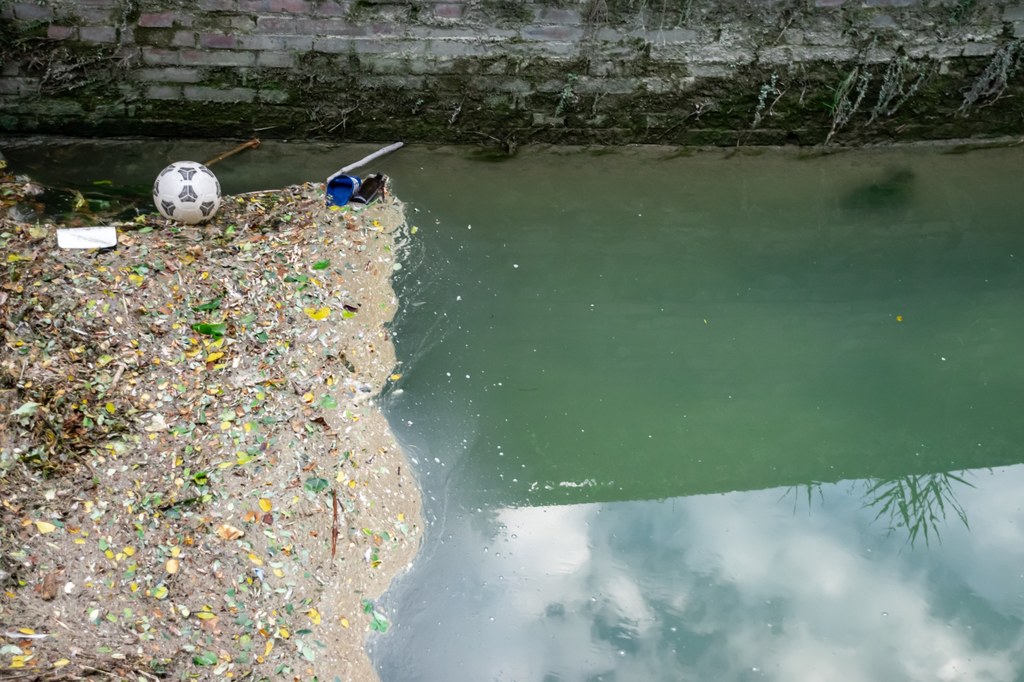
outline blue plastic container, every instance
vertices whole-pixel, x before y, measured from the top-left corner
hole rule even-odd
[[[353,195],[358,189],[361,183],[360,177],[348,175],[340,175],[329,180],[326,186],[326,202],[328,206],[343,206],[347,204]]]

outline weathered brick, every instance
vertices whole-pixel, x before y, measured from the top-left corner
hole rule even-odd
[[[316,34],[319,22],[313,20],[288,17],[259,16],[256,21],[256,31],[261,34],[276,35],[285,35]]]
[[[535,10],[536,21],[542,24],[565,24],[578,25],[581,21],[580,10],[548,7]]]
[[[215,51],[189,50],[182,50],[179,54],[179,62],[184,65],[207,66],[253,66],[255,62],[255,56],[253,52],[219,50]]]
[[[531,25],[523,28],[520,33],[522,39],[529,41],[539,41],[543,42],[550,41],[556,42],[579,41],[583,36],[583,29],[578,26],[545,26]]]
[[[314,51],[320,53],[337,54],[346,53],[354,49],[353,38],[347,37],[329,36],[331,37],[319,38],[315,39],[313,46]]]
[[[321,36],[356,36],[367,35],[371,29],[364,25],[354,25],[345,20],[324,18],[322,19],[262,16],[257,19],[256,31],[261,34],[268,35],[298,35]]]
[[[203,33],[199,35],[199,46],[204,48],[223,49],[235,49],[238,45],[238,41],[235,35],[215,33]]]
[[[206,12],[230,12],[237,11],[238,7],[237,0],[199,0],[199,10]]]
[[[257,65],[261,67],[274,68],[292,68],[297,64],[297,59],[294,53],[288,52],[272,52],[262,51],[257,53]]]
[[[282,51],[295,50],[304,52],[314,49],[314,38],[310,36],[264,35],[255,35],[251,36],[238,36],[238,48],[261,51]]]
[[[438,3],[433,6],[433,12],[434,16],[443,19],[461,19],[465,10],[464,4],[452,3]]]
[[[53,11],[49,6],[32,3],[17,3],[13,5],[13,14],[16,19],[27,21],[41,21],[48,20],[53,18]]]
[[[315,15],[322,16],[330,16],[334,17],[341,16],[346,16],[348,13],[348,7],[332,0],[327,0],[327,1],[317,3],[314,12]]]
[[[965,45],[963,49],[963,56],[967,57],[986,56],[994,54],[997,49],[997,45],[990,43],[976,43],[972,42]]]
[[[362,54],[377,54],[384,55],[388,54],[405,53],[413,54],[429,51],[429,46],[425,41],[383,40],[375,38],[352,38],[352,47],[354,52]]]
[[[47,27],[47,37],[54,40],[63,40],[74,37],[76,33],[75,27],[52,24]]]
[[[487,43],[483,43],[476,41],[454,40],[431,40],[429,43],[429,54],[439,58],[455,58],[487,55],[493,53],[494,47]]]
[[[179,63],[180,52],[177,50],[145,46],[142,49],[142,60],[144,64],[151,65],[174,65]]]
[[[156,68],[155,67],[137,69],[132,75],[134,80],[145,81],[160,83],[197,83],[201,78],[201,73],[195,69],[183,67],[172,67]]]
[[[193,101],[203,101],[229,103],[246,102],[253,102],[256,97],[256,91],[249,88],[219,88],[204,86],[185,86],[183,90],[184,98]]]
[[[172,36],[170,41],[170,45],[176,47],[195,47],[197,43],[197,34],[193,31],[175,31]]]
[[[652,44],[657,43],[665,44],[670,43],[689,43],[699,41],[699,34],[694,30],[683,28],[676,28],[672,29],[647,31],[643,37]]]
[[[287,101],[290,96],[288,92],[279,90],[260,90],[257,94],[257,99],[262,102],[277,104],[281,104]]]
[[[177,100],[181,98],[183,89],[179,86],[161,85],[151,85],[146,88],[146,96],[148,99],[165,100]]]
[[[474,40],[479,39],[478,32],[471,27],[456,27],[454,26],[446,27],[415,26],[410,28],[405,32],[409,38],[430,38],[464,40]],[[402,29],[398,26],[393,26],[393,32],[387,35],[402,35]]]
[[[887,13],[879,13],[872,16],[869,22],[869,26],[874,29],[898,29],[898,24],[892,15]]]
[[[82,23],[93,25],[105,25],[112,24],[115,12],[112,8],[96,7],[76,7],[74,13],[75,17]]]
[[[27,94],[38,89],[38,79],[18,78],[0,78],[0,94],[10,94],[14,95],[21,94]]]
[[[106,26],[83,26],[78,29],[79,37],[80,41],[88,43],[112,43],[117,42],[117,32],[115,28]]]
[[[140,15],[137,24],[141,27],[170,27],[174,25],[175,21],[175,13],[171,12],[163,12],[159,13],[144,13]]]
[[[307,0],[239,0],[239,10],[245,12],[261,12],[284,13],[309,14],[312,9],[311,3]]]
[[[250,16],[233,16],[229,18],[229,24],[232,29],[248,32],[255,30],[256,24],[256,17]]]

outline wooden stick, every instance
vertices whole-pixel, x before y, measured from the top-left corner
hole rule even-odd
[[[205,162],[204,165],[209,166],[214,164],[222,160],[249,148],[256,148],[261,144],[261,140],[258,138],[254,138],[246,142]]]
[[[378,158],[402,147],[405,143],[401,142],[396,142],[381,149],[359,160],[340,169],[340,170],[328,177],[326,182],[329,183],[334,179],[370,162]]]
[[[339,536],[338,519],[338,502],[335,490],[332,487],[331,496],[332,494],[333,517],[331,536],[331,557],[333,562],[336,554],[337,542]]]

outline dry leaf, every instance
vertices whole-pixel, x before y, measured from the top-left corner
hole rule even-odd
[[[176,574],[180,567],[180,563],[178,559],[174,558],[169,558],[165,565],[165,569],[168,574]]]
[[[38,531],[41,534],[47,534],[52,532],[57,528],[54,524],[44,521],[34,521]]]
[[[232,540],[240,538],[244,535],[244,531],[229,524],[222,524],[216,528],[216,534],[224,540]]]
[[[272,509],[272,501],[266,498],[260,498],[258,502],[260,509],[265,512],[270,512]]]
[[[328,317],[331,311],[328,307],[320,307],[318,310],[311,307],[307,307],[303,310],[311,319],[318,320],[322,320]]]
[[[56,598],[58,592],[57,579],[58,577],[56,572],[49,572],[44,578],[40,587],[40,592],[41,598],[45,601],[50,601]]]

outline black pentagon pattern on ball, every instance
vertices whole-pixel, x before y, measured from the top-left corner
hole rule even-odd
[[[193,203],[198,200],[198,195],[192,185],[184,185],[178,197],[183,203]]]
[[[197,171],[197,169],[188,167],[182,168],[177,168],[178,173],[181,175],[183,180],[187,181],[191,181]]]
[[[212,201],[207,201],[200,204],[199,208],[201,212],[204,217],[209,217],[215,206],[216,202]]]
[[[175,206],[173,202],[166,200],[161,200],[161,205],[166,215],[171,216],[174,214]]]

